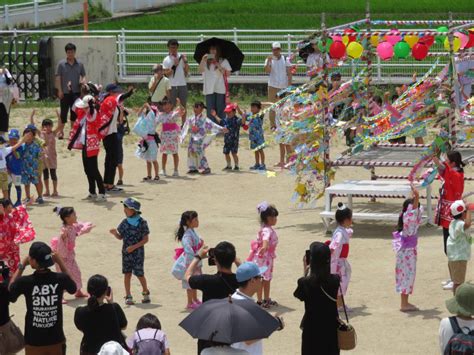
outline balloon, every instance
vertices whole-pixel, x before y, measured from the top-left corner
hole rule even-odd
[[[355,41],[357,36],[356,35],[356,31],[354,29],[350,28],[344,30],[344,34],[348,36],[349,40],[349,42],[351,42]]]
[[[344,57],[345,53],[345,49],[346,49],[343,43],[339,41],[336,41],[332,43],[329,49],[329,53],[331,57],[331,58],[338,59]]]
[[[374,35],[370,37],[370,42],[373,47],[377,47],[377,46],[379,43],[379,37]]]
[[[435,40],[434,36],[430,35],[426,35],[421,38],[420,39],[418,42],[419,43],[425,44],[426,46],[431,47],[433,44]]]
[[[377,52],[379,56],[382,60],[387,60],[393,57],[394,51],[393,46],[391,43],[387,42],[381,42],[377,47]]]
[[[396,58],[404,59],[405,58],[409,55],[410,51],[410,47],[408,43],[404,41],[399,41],[394,47],[394,51]]]
[[[355,59],[360,58],[362,54],[364,49],[363,47],[360,43],[356,42],[350,42],[346,49],[349,57]]]
[[[405,37],[404,35],[404,40],[409,46],[411,48],[419,41],[419,37],[415,35],[406,35]]]
[[[422,60],[427,57],[428,51],[428,46],[424,45],[426,44],[418,43],[417,43],[413,46],[412,51],[412,56],[417,60]]]
[[[453,38],[452,47],[453,51],[456,52],[460,49],[461,45],[461,41],[459,38],[454,36]],[[448,52],[450,48],[449,43],[449,39],[447,36],[444,41],[444,47]]]
[[[337,35],[333,36],[331,36],[332,40],[335,41],[342,41],[342,37]]]
[[[342,41],[345,46],[347,46],[350,41],[349,36],[345,35],[342,37]]]
[[[436,41],[438,44],[442,44],[445,40],[446,36],[444,35],[440,35],[436,36]],[[437,32],[448,32],[449,30],[446,26],[442,26],[437,28]]]
[[[465,47],[466,49],[469,48],[474,47],[474,29],[470,29],[472,30],[469,30],[469,40]]]
[[[397,43],[402,39],[398,30],[394,29],[395,30],[391,30],[385,37],[386,41],[387,41],[394,46]]]
[[[334,41],[330,38],[327,38],[326,41],[326,49],[324,49],[322,40],[318,41],[318,47],[320,51],[324,53],[324,52],[328,52],[330,47],[333,42]]]
[[[455,32],[454,35],[460,39],[461,43],[460,49],[461,47],[463,50],[469,41],[469,36],[461,32]]]

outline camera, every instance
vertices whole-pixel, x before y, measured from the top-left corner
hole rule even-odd
[[[10,272],[10,268],[6,265],[5,261],[1,260],[0,261],[0,273],[1,277],[4,282],[8,281]]]
[[[305,251],[305,257],[306,265],[309,265],[310,263],[311,256],[310,251],[309,249]]]
[[[108,285],[106,294],[109,298],[110,297],[112,290],[110,286],[109,287]]]
[[[210,248],[208,252],[208,265],[210,266],[214,266],[216,265],[215,256],[215,250],[214,248]]]

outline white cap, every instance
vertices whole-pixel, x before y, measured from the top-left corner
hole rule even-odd
[[[278,42],[273,42],[272,45],[272,49],[276,49],[277,48],[281,49],[281,44]]]
[[[451,205],[450,209],[452,216],[456,216],[466,211],[466,206],[463,200],[457,200]]]

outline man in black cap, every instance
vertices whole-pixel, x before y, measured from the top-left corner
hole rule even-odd
[[[66,350],[66,341],[63,330],[62,303],[63,292],[66,291],[71,294],[76,293],[76,285],[70,276],[60,256],[53,254],[51,248],[43,242],[35,242],[30,246],[29,254],[19,265],[17,270],[13,276],[9,287],[10,291],[10,301],[15,303],[20,295],[24,295],[27,308],[25,320],[25,355],[40,354],[63,355]],[[35,270],[33,274],[26,276],[21,275],[28,264]],[[55,262],[65,273],[56,273],[49,269]]]

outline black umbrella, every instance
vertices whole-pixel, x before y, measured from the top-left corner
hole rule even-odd
[[[272,333],[280,327],[280,322],[274,317],[251,300],[239,300],[221,299],[219,300],[210,300],[204,303],[185,318],[179,325],[189,333],[194,338],[228,344],[244,341],[255,340],[269,337]]]
[[[201,62],[203,56],[209,53],[209,49],[212,45],[220,48],[221,56],[228,60],[233,72],[240,70],[244,59],[244,55],[240,49],[236,45],[236,44],[230,41],[214,37],[206,40],[199,43],[196,47],[194,55],[194,59],[199,63]]]

